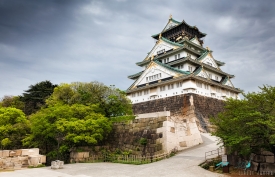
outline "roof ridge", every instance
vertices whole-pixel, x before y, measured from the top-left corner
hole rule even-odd
[[[177,72],[188,75],[192,73],[184,71],[183,71],[172,67],[168,65],[166,65],[156,60],[152,62],[156,62],[154,63],[158,64],[164,67]]]
[[[179,24],[183,22],[180,22],[172,18],[170,20],[174,22],[175,23]]]
[[[162,40],[173,45],[174,45],[178,46],[183,47],[183,45],[178,43],[173,42],[163,37],[161,37],[161,41]]]
[[[145,70],[144,70],[142,71],[141,71],[135,74],[129,75],[128,78],[132,77],[137,76],[143,73]]]
[[[200,57],[195,60],[198,60],[199,61],[209,53],[207,50],[200,56]]]

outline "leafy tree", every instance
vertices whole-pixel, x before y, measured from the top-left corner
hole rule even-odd
[[[132,107],[130,101],[126,96],[125,92],[122,91],[116,88],[110,87],[98,82],[83,83],[81,82],[76,82],[71,84],[62,84],[55,88],[53,93],[51,97],[47,101],[47,105],[53,105],[59,103],[72,105],[73,104],[85,104],[83,105],[98,104],[99,106],[100,112],[107,117],[112,117],[117,116],[128,115],[132,114]]]
[[[27,119],[24,113],[20,110],[15,108],[7,107],[8,108],[2,107],[4,108],[0,108],[0,140],[2,148],[11,148],[9,147],[16,148],[21,148],[22,146],[21,140],[25,137],[28,132],[29,134],[30,126],[29,122]]]
[[[111,122],[107,118],[100,114],[95,112],[99,107],[96,105],[87,105],[89,106],[78,104],[69,105],[67,104],[57,104],[42,109],[34,114],[30,116],[30,118],[32,125],[31,129],[31,133],[28,137],[24,139],[24,145],[34,147],[38,147],[42,149],[47,154],[55,157],[59,154],[63,154],[63,158],[66,158],[65,155],[68,154],[69,149],[76,146],[89,145],[94,145],[105,138],[111,130]]]
[[[269,86],[260,87],[261,91],[257,93],[253,92],[253,93],[244,94],[244,100],[231,99],[227,100],[226,103],[224,112],[220,113],[216,118],[212,118],[211,121],[215,126],[216,128],[213,134],[221,138],[221,141],[226,145],[224,146],[230,147],[231,151],[236,151],[243,155],[260,150],[261,148],[272,151],[274,152],[275,138],[275,87]]]
[[[0,107],[12,107],[22,110],[24,110],[24,102],[21,101],[19,96],[7,96],[7,95],[3,97],[0,103]]]
[[[52,84],[50,81],[46,80],[38,83],[34,85],[30,85],[28,90],[26,90],[20,98],[20,100],[24,102],[25,103],[25,107],[24,111],[26,115],[29,115],[36,112],[38,110],[43,106],[45,105],[45,100],[52,94],[54,89],[57,85]]]

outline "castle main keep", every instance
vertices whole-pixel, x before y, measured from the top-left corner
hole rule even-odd
[[[147,150],[153,153],[159,153],[168,152],[175,148],[180,150],[202,143],[200,133],[212,131],[209,118],[216,115],[223,110],[224,102],[227,98],[232,98],[239,99],[240,89],[235,88],[231,80],[235,76],[220,70],[225,63],[214,58],[213,51],[203,45],[206,34],[202,32],[195,26],[191,26],[184,21],[180,22],[175,20],[170,16],[169,20],[161,32],[151,36],[156,40],[155,44],[144,59],[136,64],[144,69],[140,72],[127,77],[134,80],[133,84],[128,88],[126,92],[133,105],[133,111],[136,116],[136,123],[142,123],[135,125],[135,121],[131,124],[132,128],[130,132],[140,132],[132,134],[148,137],[150,143]],[[157,123],[152,120],[146,121],[153,118],[158,119]],[[142,127],[134,128],[138,125],[143,125]],[[152,136],[146,135],[148,131]],[[124,141],[123,138],[119,141]],[[147,121],[148,125],[145,125]],[[156,138],[150,139],[152,137]]]

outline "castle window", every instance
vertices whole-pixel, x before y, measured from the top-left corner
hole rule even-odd
[[[160,91],[165,91],[165,86],[160,86]]]
[[[205,89],[208,90],[209,88],[209,87],[206,83],[205,85]]]
[[[175,85],[177,85],[177,88],[182,87],[182,82],[179,82]]]
[[[208,74],[210,79],[212,79],[212,74],[208,73],[210,74]]]
[[[205,64],[207,64],[211,66],[212,66],[212,63],[208,62]]]
[[[173,88],[173,84],[169,84],[168,86],[168,90],[174,89]]]
[[[175,60],[177,60],[177,55],[175,55]]]
[[[135,97],[135,93],[132,93],[132,97]]]
[[[191,73],[193,71],[193,67],[192,66],[188,66],[188,69]]]
[[[137,96],[142,96],[142,90],[141,92],[137,92]]]
[[[219,78],[218,75],[217,77],[216,75],[215,78],[218,82]]]
[[[144,90],[144,95],[147,95],[149,92],[149,90]]]
[[[202,88],[202,83],[197,81],[196,83],[197,87]]]
[[[178,54],[178,60],[180,58],[180,54]]]
[[[146,82],[148,82],[148,77],[146,77]]]
[[[165,49],[161,49],[163,50],[157,51],[157,55],[161,54],[165,52]]]
[[[161,78],[161,73],[159,73],[159,78]]]

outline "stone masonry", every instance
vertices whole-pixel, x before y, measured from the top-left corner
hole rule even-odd
[[[199,95],[190,93],[189,94],[179,95],[174,96],[161,99],[153,100],[145,102],[134,104],[133,107],[134,114],[140,114],[165,111],[170,111],[171,115],[172,118],[176,117],[182,117],[182,118],[186,117],[186,110],[190,109],[191,104],[190,99],[191,95],[193,98],[193,106],[194,112],[196,116],[196,121],[201,132],[210,131],[211,125],[210,127],[209,118],[216,115],[220,112],[223,111],[224,103],[222,100],[220,100],[213,98]]]
[[[209,131],[209,117],[214,115],[223,110],[223,101],[194,94],[187,94],[181,95],[134,104],[133,107],[134,114],[137,116],[135,120],[123,123],[117,123],[113,125],[113,131],[100,147],[96,147],[95,151],[99,152],[99,149],[104,148],[113,151],[119,149],[123,151],[131,151],[135,155],[154,155],[171,152],[173,150],[182,150],[202,143],[202,139],[200,133],[201,132]],[[143,138],[147,141],[146,145],[142,145],[139,141]],[[97,153],[89,150],[90,154]]]

